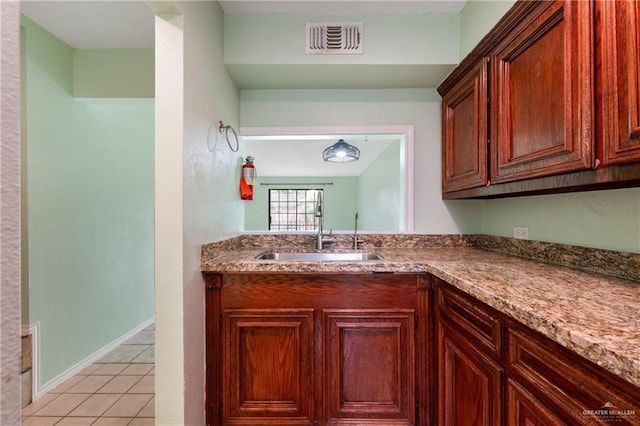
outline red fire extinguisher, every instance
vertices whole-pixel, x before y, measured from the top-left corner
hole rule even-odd
[[[240,194],[242,200],[253,200],[253,187],[255,179],[255,167],[253,163],[255,157],[247,156],[245,162],[242,167],[242,172],[240,180]]]

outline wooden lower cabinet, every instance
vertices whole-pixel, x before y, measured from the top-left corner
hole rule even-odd
[[[502,369],[497,363],[482,353],[451,327],[443,320],[438,320],[438,425],[501,425]]]
[[[426,414],[430,408],[426,402],[421,408],[416,401],[430,401],[432,397],[428,388],[427,345],[423,338],[428,334],[429,281],[413,274],[212,274],[206,276],[207,290],[207,424],[212,425],[381,425],[390,426],[431,424]]]
[[[516,381],[509,379],[506,386],[506,400],[507,424],[515,426],[534,426],[569,425],[556,416],[543,404]]]
[[[415,374],[414,309],[402,310],[322,310],[323,320],[323,357],[325,361],[324,382],[325,418],[329,424],[366,424],[370,422],[381,421],[387,425],[402,425],[415,424]]]
[[[522,404],[516,402],[525,400],[520,395],[528,395],[529,410],[542,420],[548,425],[569,424],[601,425],[610,423],[618,425],[640,425],[640,389],[616,377],[609,372],[560,346],[560,345],[517,323],[510,321],[506,336],[507,344],[506,369],[513,396],[508,402],[508,410],[517,410]],[[517,416],[510,413],[509,420],[516,420]]]
[[[308,425],[381,426],[420,425],[465,426],[600,425],[609,423],[640,426],[640,388],[626,381],[441,280],[427,275],[404,274],[235,273],[206,275],[206,417],[208,425]]]
[[[496,313],[476,302],[470,297],[436,279],[435,294],[435,308],[437,332],[438,408],[438,425],[502,425],[503,368],[500,363],[500,355],[502,351],[502,322]]]
[[[313,309],[229,309],[223,311],[223,346],[224,350],[222,378],[223,400],[223,418],[228,420],[231,424],[237,424],[247,420],[260,418],[273,424],[280,422],[303,425],[313,424],[313,383],[309,378],[313,377]]]
[[[444,282],[434,278],[434,309],[437,331],[436,367],[437,373],[437,417],[439,425],[502,425],[513,426],[600,425],[604,424],[629,425],[640,425],[640,388],[620,378],[553,341]]]

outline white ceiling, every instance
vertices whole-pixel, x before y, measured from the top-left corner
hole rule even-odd
[[[25,15],[72,47],[84,49],[119,48],[154,48],[154,14],[143,0],[122,1],[113,0],[103,1],[91,1],[83,0],[67,1],[51,0],[45,1],[21,0],[21,10]],[[228,0],[219,2],[226,13],[421,13],[460,12],[467,0],[333,0],[329,1],[307,0],[288,0],[280,1],[258,0]]]
[[[360,176],[391,143],[400,139],[387,135],[350,135],[343,137],[345,141],[357,147],[361,151],[360,160],[347,163],[337,163],[325,162],[322,157],[322,153],[325,148],[335,143],[341,137],[335,136],[329,136],[301,137],[291,136],[280,139],[276,137],[244,137],[245,154],[255,157],[255,164],[258,176],[281,176],[285,177],[306,176]]]
[[[141,48],[154,48],[154,14],[144,1],[59,1],[55,0],[43,1],[21,0],[21,11],[26,16],[73,48],[88,49],[126,48],[130,49]]]
[[[467,0],[355,0],[331,0],[327,1],[307,0],[288,0],[278,1],[260,0],[256,1],[250,0],[225,0],[219,2],[226,13],[304,13],[315,14],[340,13],[458,13],[464,6]]]

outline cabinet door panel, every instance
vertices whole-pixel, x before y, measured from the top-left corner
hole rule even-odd
[[[588,1],[557,1],[551,2],[540,2],[540,10],[524,27],[517,30],[496,50],[494,65],[494,93],[491,98],[496,100],[492,109],[492,183],[506,182],[563,173],[592,167],[594,154],[592,133],[593,75],[591,62],[593,41],[592,32],[592,4]]]
[[[358,424],[413,425],[415,421],[415,359],[414,326],[415,310],[341,310],[323,309],[323,334],[324,356],[326,372],[324,393],[325,403],[325,416],[328,424],[334,425],[345,424]]]
[[[445,321],[438,320],[438,400],[438,425],[501,425],[502,389],[502,370],[499,365],[486,356],[482,354],[461,336],[450,328]]]
[[[488,180],[487,163],[487,77],[486,73],[487,61],[483,60],[465,79],[461,81],[444,97],[442,102],[443,112],[443,154],[442,186],[443,192],[447,192],[487,185]]]
[[[599,68],[599,77],[597,82],[599,139],[600,145],[599,157],[604,165],[616,164],[640,161],[640,2],[627,0],[595,2],[598,20],[598,38],[597,61]]]
[[[228,309],[223,312],[223,338],[225,354],[223,358],[223,424],[254,424],[258,420],[263,424],[289,424],[304,425],[313,424],[313,309],[308,309]]]
[[[507,396],[506,400],[507,426],[563,426],[568,424],[561,420],[556,416],[546,407],[516,382],[512,380],[508,380],[507,385]]]
[[[569,424],[602,424],[607,417],[611,422],[620,425],[640,425],[640,419],[635,415],[614,415],[602,417],[592,411],[607,410],[609,405],[617,408],[611,410],[635,410],[640,404],[640,395],[637,388],[611,378],[610,374],[560,347],[557,343],[550,341],[523,327],[512,325],[507,329],[507,375],[517,382],[538,400],[543,402],[555,416],[561,418]]]

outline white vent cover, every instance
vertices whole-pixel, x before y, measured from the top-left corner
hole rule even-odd
[[[321,54],[325,55],[340,54],[363,54],[362,39],[362,22],[306,22],[306,54]]]

